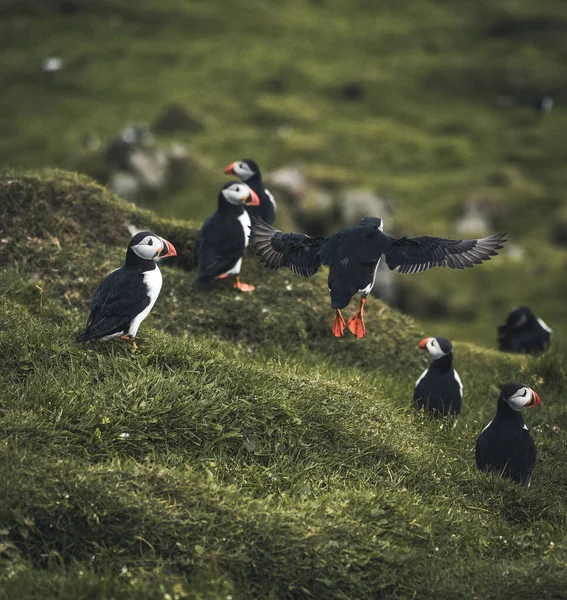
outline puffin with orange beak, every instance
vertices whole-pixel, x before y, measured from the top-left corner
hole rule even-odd
[[[478,468],[484,471],[496,472],[524,486],[529,487],[533,470],[536,463],[536,451],[534,441],[522,418],[521,411],[524,407],[530,408],[540,406],[541,402],[539,395],[532,389],[519,382],[511,382],[502,387],[497,402],[497,410],[495,418],[484,428],[477,440],[476,447],[476,461]]]
[[[261,203],[257,194],[246,184],[239,182],[229,182],[223,186],[219,194],[217,210],[211,217],[206,220],[201,229],[198,242],[199,276],[195,282],[199,285],[205,287],[211,285],[214,280],[235,276],[234,288],[242,292],[250,292],[254,290],[254,286],[240,281],[240,271],[243,257],[249,242],[251,221],[245,208],[249,206],[257,206]]]
[[[248,205],[246,209],[251,219],[255,217],[260,217],[267,223],[271,225],[275,221],[276,203],[274,197],[264,186],[260,169],[257,163],[251,159],[245,159],[233,162],[226,167],[225,174],[234,175],[249,186],[257,195],[260,200],[260,205]]]
[[[452,368],[453,356],[453,350],[451,342],[446,337],[426,337],[419,344],[419,348],[428,352],[433,359],[429,368],[425,370],[416,382],[413,399],[416,409],[428,412],[437,417],[458,416],[461,411],[463,388],[461,380],[456,370]]]
[[[150,231],[142,231],[133,236],[127,248],[125,264],[104,278],[96,290],[91,303],[90,312],[85,328],[77,337],[77,341],[105,340],[116,337],[130,341],[136,346],[135,339],[139,326],[152,309],[159,295],[162,285],[162,276],[155,259],[176,256],[176,250],[170,242]]]

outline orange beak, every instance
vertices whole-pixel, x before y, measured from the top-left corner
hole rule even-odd
[[[250,190],[250,195],[245,198],[243,203],[247,206],[256,206],[260,205],[260,200],[257,194],[252,190]]]
[[[224,173],[227,174],[235,174],[235,168],[234,170],[235,162],[234,162],[232,163],[231,163],[225,168]]]
[[[540,406],[541,402],[541,400],[539,396],[535,391],[530,388],[530,390],[532,394],[532,398],[528,404],[526,406],[529,408],[536,407]]]
[[[175,256],[177,255],[175,247],[168,241],[165,239],[161,238],[163,243],[163,246],[159,256],[161,257],[159,258],[164,258],[168,257]],[[165,249],[166,250],[168,251],[164,254]]]
[[[432,339],[431,337],[427,337],[427,338],[422,339],[419,344],[419,348],[423,350],[426,350],[426,346],[428,342],[428,341]]]

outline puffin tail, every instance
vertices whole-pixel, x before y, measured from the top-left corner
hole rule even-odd
[[[210,276],[204,275],[201,274],[194,282],[194,284],[202,288],[209,288],[212,284],[215,278],[214,276]]]

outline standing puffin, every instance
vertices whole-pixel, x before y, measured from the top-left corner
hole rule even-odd
[[[237,176],[241,181],[245,183],[256,193],[260,200],[259,206],[253,205],[246,206],[246,209],[251,218],[260,217],[268,224],[272,224],[275,220],[276,204],[274,197],[264,186],[260,169],[258,165],[254,160],[247,159],[233,162],[226,167],[225,174],[229,174]]]
[[[223,186],[219,194],[217,211],[205,221],[200,231],[198,242],[198,253],[200,274],[195,283],[202,286],[208,286],[217,278],[221,279],[235,274],[234,288],[243,292],[250,292],[255,289],[253,285],[242,283],[239,276],[243,256],[249,241],[250,233],[250,218],[244,206],[256,206],[261,204],[257,194],[242,182],[229,182]]]
[[[157,300],[162,286],[162,275],[154,259],[176,256],[176,250],[170,242],[149,231],[143,231],[134,235],[128,246],[125,264],[104,278],[96,290],[91,303],[91,311],[84,330],[76,339],[80,342],[95,340],[104,340],[117,337],[131,341],[136,348],[135,339],[139,326],[149,313]]]
[[[500,350],[516,353],[537,354],[546,350],[550,343],[552,331],[542,319],[536,317],[528,307],[522,306],[511,311],[506,319],[506,323],[498,328],[498,341]]]
[[[391,269],[399,268],[399,273],[418,273],[436,266],[463,269],[490,259],[502,245],[504,233],[477,240],[454,240],[426,236],[415,238],[393,238],[383,233],[383,221],[379,218],[364,217],[358,226],[346,228],[326,238],[297,234],[285,234],[257,218],[253,222],[251,244],[267,267],[274,270],[283,266],[302,276],[313,276],[322,265],[330,265],[328,280],[332,308],[336,310],[333,332],[336,337],[341,337],[347,325],[341,313],[357,292],[361,295],[359,312],[348,321],[348,328],[358,339],[365,336],[363,312],[366,299],[374,284],[377,268],[382,255],[386,256],[387,265]]]
[[[417,409],[429,412],[435,416],[444,417],[448,415],[458,416],[461,410],[463,387],[461,380],[456,370],[452,368],[453,356],[453,350],[451,342],[446,337],[426,337],[419,344],[419,348],[428,351],[433,360],[429,368],[425,370],[416,382],[413,399]]]
[[[504,385],[498,398],[496,416],[482,431],[476,443],[476,462],[479,469],[486,471],[498,472],[516,482],[529,487],[532,473],[536,460],[536,453],[534,441],[528,429],[525,425],[520,411],[524,406],[529,408],[539,406],[541,401],[537,393],[530,388],[518,382],[513,382]]]

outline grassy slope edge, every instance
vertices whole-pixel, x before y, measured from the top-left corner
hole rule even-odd
[[[458,345],[458,367],[466,387],[465,410],[455,429],[414,415],[408,406],[412,383],[424,362],[415,347],[421,333],[418,324],[374,300],[370,309],[367,340],[332,340],[324,274],[307,281],[285,273],[268,273],[250,257],[245,264],[247,277],[259,286],[252,296],[241,296],[222,284],[211,294],[192,287],[196,228],[186,223],[161,219],[121,201],[87,179],[56,170],[38,173],[9,172],[1,175],[0,313],[1,469],[5,492],[0,502],[1,597],[256,598],[528,597],[536,588],[541,597],[563,597],[566,582],[565,488],[566,414],[561,402],[565,379],[562,357],[552,353],[539,360],[508,356],[466,345]],[[100,278],[122,261],[128,237],[125,222],[154,229],[183,249],[182,269],[163,264],[164,288],[155,310],[141,330],[147,344],[137,352],[117,343],[78,347],[73,338],[86,316],[87,301]],[[543,409],[527,416],[541,455],[531,491],[525,492],[506,482],[476,472],[472,452],[478,431],[493,415],[496,383],[517,378],[535,386],[543,398]]]

